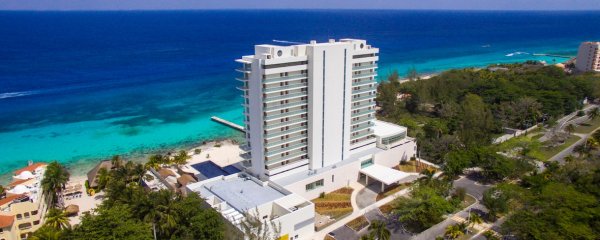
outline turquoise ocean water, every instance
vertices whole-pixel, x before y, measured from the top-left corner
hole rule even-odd
[[[491,64],[541,60],[551,63],[566,60],[562,58],[537,56],[533,53],[546,53],[575,56],[579,41],[600,39],[600,20],[600,12],[530,12],[354,11],[185,11],[181,12],[0,12],[0,42],[4,47],[0,50],[0,175],[26,164],[27,160],[42,161],[59,160],[77,172],[84,171],[99,160],[118,154],[139,157],[155,151],[185,147],[210,139],[231,137],[241,139],[241,134],[211,121],[210,116],[218,116],[238,123],[242,123],[241,93],[235,89],[235,58],[252,53],[254,44],[272,43],[273,39],[306,42],[312,39],[325,41],[329,38],[364,38],[380,50],[380,77],[383,78],[393,70],[399,70],[401,74],[413,66],[421,73],[431,73],[454,68],[487,66]]]

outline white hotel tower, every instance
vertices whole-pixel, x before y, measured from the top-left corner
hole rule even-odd
[[[255,45],[255,55],[245,56],[237,61],[244,65],[238,70],[243,75],[237,79],[243,82],[242,89],[244,100],[246,136],[249,153],[245,156],[250,162],[251,172],[262,178],[277,178],[310,169],[314,170],[329,166],[342,161],[359,149],[376,144],[373,130],[375,110],[377,63],[379,50],[368,45],[365,40],[343,39],[339,41],[331,40],[325,44],[312,41],[308,44],[288,46]]]

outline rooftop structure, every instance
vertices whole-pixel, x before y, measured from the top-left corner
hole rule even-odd
[[[575,66],[578,71],[585,72],[600,72],[600,42],[582,42],[578,50],[578,54],[576,60]]]
[[[229,220],[234,225],[241,229],[240,223],[247,217],[251,216],[280,225],[281,225],[281,236],[284,239],[309,239],[314,232],[314,204],[298,195],[285,190],[278,186],[272,183],[264,182],[243,173],[217,177],[196,183],[188,184],[186,188],[190,192],[195,192],[205,199],[210,206],[221,213],[225,219]],[[269,228],[271,224],[266,224],[265,227]]]

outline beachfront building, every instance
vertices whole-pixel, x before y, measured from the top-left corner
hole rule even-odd
[[[26,239],[43,224],[43,216],[46,210],[46,206],[44,203],[40,183],[45,172],[46,164],[42,163],[31,163],[26,167],[18,170],[14,172],[13,181],[7,187],[6,193],[0,197],[0,240],[19,240]]]
[[[332,40],[322,44],[312,41],[308,44],[286,46],[268,45],[256,45],[254,55],[245,56],[238,60],[242,65],[237,71],[241,73],[239,79],[243,84],[239,89],[243,90],[246,137],[248,144],[245,148],[248,152],[244,155],[249,172],[261,179],[268,179],[276,182],[287,183],[296,176],[303,176],[301,180],[310,179],[326,170],[349,164],[355,168],[356,176],[350,176],[349,172],[333,171],[328,181],[323,181],[325,191],[338,187],[344,180],[357,181],[360,164],[351,165],[362,159],[370,159],[375,163],[380,162],[388,167],[395,165],[402,159],[409,158],[415,155],[416,145],[412,139],[406,137],[406,128],[381,122],[375,120],[375,100],[377,88],[376,78],[379,49],[373,47],[364,40],[342,39],[338,41]],[[321,183],[318,178],[313,185],[319,186]],[[341,173],[336,181],[336,172]],[[307,183],[306,188],[310,188],[311,183]]]
[[[600,72],[600,42],[583,42],[580,46],[578,52],[575,65],[576,69],[581,72]]]

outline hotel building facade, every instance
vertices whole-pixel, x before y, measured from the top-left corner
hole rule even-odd
[[[583,72],[600,72],[600,42],[582,42],[579,48],[575,66],[577,70]]]
[[[343,40],[317,44],[314,40],[309,44],[289,46],[261,45],[255,46],[255,55],[243,57],[237,61],[243,64],[238,70],[243,75],[237,79],[243,82],[241,89],[243,93],[246,135],[249,151],[246,156],[253,173],[262,178],[277,178],[310,169],[314,170],[329,166],[344,160],[355,151],[375,143],[372,126],[375,118],[376,72],[379,49],[371,47],[364,40],[342,39]]]

